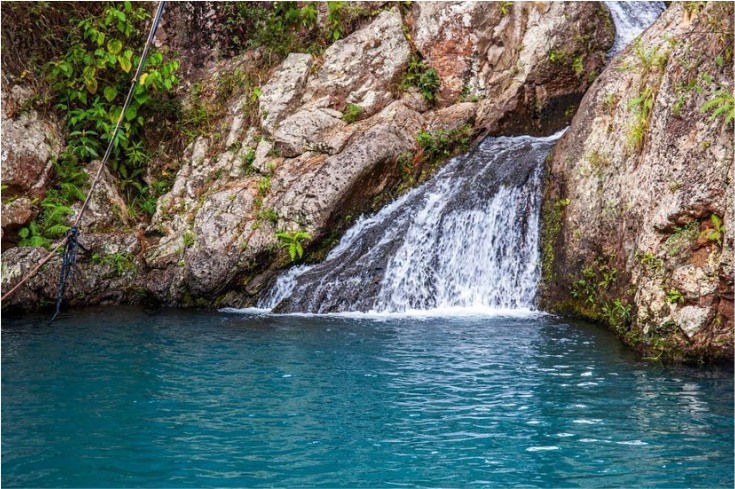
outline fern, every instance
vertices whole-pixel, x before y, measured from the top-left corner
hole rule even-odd
[[[60,183],[61,193],[62,199],[68,202],[73,202],[74,200],[85,201],[86,196],[82,190],[73,183],[64,182]]]
[[[735,118],[735,98],[732,92],[722,89],[715,92],[714,97],[701,106],[701,113],[713,112],[708,120],[712,121],[718,118],[723,118],[723,126],[726,126],[732,123]]]

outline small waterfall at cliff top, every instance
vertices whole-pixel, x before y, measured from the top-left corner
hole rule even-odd
[[[317,265],[296,267],[282,275],[260,301],[259,307],[274,308],[280,312],[301,312],[318,313],[357,312],[400,313],[419,310],[466,308],[475,310],[533,308],[540,272],[539,243],[539,215],[543,163],[559,134],[547,138],[521,137],[488,138],[472,151],[453,159],[428,181],[395,201],[373,216],[361,218],[344,236],[323,262]]]
[[[665,2],[645,2],[623,1],[606,1],[604,3],[610,12],[614,22],[616,30],[616,34],[614,44],[610,51],[609,55],[613,56],[622,50],[638,36],[657,19],[666,8]]]

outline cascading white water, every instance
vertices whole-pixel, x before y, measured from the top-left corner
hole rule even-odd
[[[390,312],[452,308],[533,308],[540,271],[538,235],[542,164],[558,135],[546,138],[520,137],[487,139],[474,151],[454,159],[425,184],[392,203],[374,216],[360,219],[347,233],[322,264],[295,268],[284,274],[262,299],[259,306],[266,308],[278,307],[284,312],[312,312],[317,313],[359,311]]]
[[[606,1],[604,3],[612,15],[616,31],[614,44],[609,54],[613,56],[622,50],[628,45],[659,17],[666,8],[665,2],[644,2],[622,1]]]
[[[486,139],[476,150],[451,161],[429,181],[386,207],[374,216],[361,218],[346,234],[324,262],[316,265],[295,267],[280,276],[276,282],[261,298],[258,307],[288,312],[320,313],[370,311],[383,313],[452,308],[512,309],[533,307],[540,273],[539,241],[539,214],[543,161],[559,134],[547,138],[509,137]],[[616,29],[616,38],[610,55],[618,53],[652,23],[666,8],[663,2],[605,2],[612,15]]]

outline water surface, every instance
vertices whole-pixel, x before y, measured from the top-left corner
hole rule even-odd
[[[668,368],[637,361],[608,334],[595,327],[546,317],[376,318],[247,316],[209,312],[99,308],[68,313],[51,327],[45,324],[47,317],[4,318],[2,336],[2,483],[4,487],[334,486],[407,487],[733,487],[733,371]]]

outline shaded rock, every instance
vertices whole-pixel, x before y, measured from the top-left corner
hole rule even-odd
[[[606,53],[613,41],[614,32],[607,11],[597,3],[517,3],[508,5],[497,2],[416,2],[413,7],[413,30],[416,46],[425,59],[437,72],[441,80],[439,106],[456,103],[461,96],[479,98],[478,125],[485,127],[488,134],[548,134],[562,127],[572,118],[566,109],[579,101],[594,77],[604,66]]]
[[[276,204],[280,214],[293,220],[305,223],[310,231],[317,233],[322,232],[328,221],[337,214],[347,214],[370,195],[375,195],[383,189],[389,175],[384,166],[393,163],[398,154],[414,149],[415,135],[421,128],[424,122],[420,114],[407,108],[400,102],[394,102],[375,117],[375,124],[369,129],[356,135],[346,148],[339,154],[325,159],[321,165],[314,165],[293,182]]]
[[[77,270],[67,283],[64,306],[80,306],[92,304],[117,303],[137,304],[146,301],[147,297],[145,282],[141,272],[142,265],[138,256],[140,245],[137,236],[133,234],[108,233],[100,234],[82,232],[80,240],[90,251],[79,253]],[[20,289],[4,303],[3,307],[17,307],[28,308],[27,304],[32,304],[36,307],[53,305],[55,301],[61,264],[60,254],[43,267],[40,273],[31,278],[26,286]],[[12,287],[45,257],[49,251],[42,248],[23,247],[10,249],[2,253],[2,289],[4,293]],[[115,254],[114,260],[105,258]]]
[[[24,196],[7,203],[2,203],[2,211],[1,222],[3,232],[7,229],[14,229],[23,226],[35,217],[36,213],[32,201]]]

